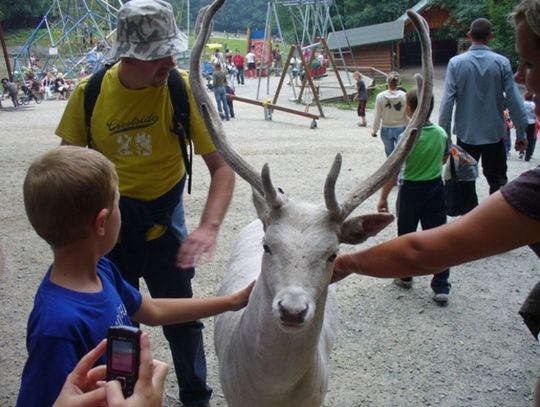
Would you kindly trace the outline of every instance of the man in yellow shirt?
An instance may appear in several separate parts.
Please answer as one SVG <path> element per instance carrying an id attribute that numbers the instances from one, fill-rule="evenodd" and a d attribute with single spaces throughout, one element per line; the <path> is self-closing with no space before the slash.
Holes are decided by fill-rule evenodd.
<path id="1" fill-rule="evenodd" d="M 196 106 L 185 73 L 180 72 L 185 84 L 189 105 L 189 133 L 193 141 L 195 153 L 202 156 L 212 177 L 207 198 L 198 227 L 188 235 L 185 225 L 182 199 L 186 170 L 177 135 L 171 131 L 173 110 L 167 84 L 170 69 L 176 69 L 175 55 L 187 49 L 187 37 L 178 30 L 171 5 L 163 0 L 131 0 L 123 5 L 118 12 L 117 39 L 111 51 L 113 59 L 120 61 L 105 73 L 90 122 L 91 147 L 101 152 L 115 164 L 119 179 L 122 226 L 120 240 L 108 257 L 117 265 L 125 279 L 137 288 L 140 276 L 144 278 L 152 297 L 192 297 L 191 280 L 194 275 L 194 267 L 204 254 L 211 256 L 215 248 L 218 231 L 231 200 L 234 186 L 234 174 L 216 150 Z M 202 336 L 203 325 L 199 320 L 188 323 L 164 327 L 164 333 L 170 345 L 180 390 L 180 400 L 187 406 L 208 406 L 212 391 L 206 384 L 206 365 Z M 88 144 L 85 122 L 84 94 L 88 79 L 82 80 L 71 96 L 56 132 L 62 139 L 62 143 L 83 146 Z"/>

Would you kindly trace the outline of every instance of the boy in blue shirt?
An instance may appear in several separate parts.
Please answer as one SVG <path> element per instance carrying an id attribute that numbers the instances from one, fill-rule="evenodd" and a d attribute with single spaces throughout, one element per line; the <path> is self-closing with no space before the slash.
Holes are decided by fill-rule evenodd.
<path id="1" fill-rule="evenodd" d="M 245 307 L 253 284 L 230 296 L 168 299 L 144 296 L 123 280 L 114 264 L 104 257 L 116 244 L 120 227 L 118 180 L 113 164 L 100 153 L 95 150 L 71 146 L 63 146 L 54 149 L 35 160 L 29 169 L 24 182 L 24 202 L 27 215 L 35 231 L 52 247 L 54 260 L 37 291 L 33 308 L 28 321 L 27 343 L 28 359 L 24 368 L 17 406 L 51 406 L 58 395 L 66 378 L 80 359 L 106 337 L 108 327 L 114 325 L 131 325 L 131 320 L 153 326 L 181 323 Z M 102 357 L 97 363 L 105 363 Z"/>
<path id="2" fill-rule="evenodd" d="M 419 222 L 424 230 L 436 227 L 446 223 L 447 216 L 446 212 L 445 189 L 442 177 L 442 167 L 448 156 L 447 135 L 443 128 L 427 121 L 414 148 L 409 155 L 404 165 L 401 183 L 396 204 L 398 236 L 416 231 Z M 431 287 L 434 293 L 433 298 L 436 303 L 443 306 L 447 303 L 451 285 L 448 280 L 449 276 L 449 269 L 434 275 L 431 282 Z M 387 197 L 398 179 L 398 173 L 382 187 L 377 208 L 379 212 L 388 212 L 388 206 Z M 416 109 L 418 104 L 417 88 L 413 88 L 406 93 L 406 113 L 410 118 Z M 412 287 L 412 277 L 405 277 L 394 280 L 397 285 L 406 288 Z M 433 100 L 432 98 L 428 119 L 433 108 Z"/>

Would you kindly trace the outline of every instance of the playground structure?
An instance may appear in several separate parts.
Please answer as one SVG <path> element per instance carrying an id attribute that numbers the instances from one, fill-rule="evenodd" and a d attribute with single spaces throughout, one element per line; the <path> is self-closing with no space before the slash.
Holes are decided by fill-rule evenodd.
<path id="1" fill-rule="evenodd" d="M 335 58 L 344 60 L 343 53 L 348 52 L 353 55 L 347 38 L 348 50 L 338 49 L 335 54 L 329 50 L 325 38 L 329 32 L 336 32 L 332 20 L 332 10 L 343 28 L 342 19 L 333 0 L 270 0 L 267 5 L 267 10 L 265 28 L 263 39 L 258 41 L 258 54 L 260 63 L 257 71 L 258 81 L 256 100 L 249 100 L 242 98 L 236 100 L 261 106 L 265 109 L 265 119 L 270 120 L 272 109 L 285 111 L 290 113 L 312 118 L 311 128 L 316 128 L 316 117 L 312 117 L 307 111 L 311 103 L 315 104 L 319 112 L 319 117 L 324 117 L 324 113 L 320 99 L 319 87 L 313 82 L 328 76 L 326 69 L 331 67 L 336 78 L 343 101 L 348 101 L 349 97 L 336 63 Z M 296 44 L 292 45 L 282 67 L 274 68 L 271 53 L 272 30 L 274 23 L 278 33 L 277 40 L 282 43 L 283 37 L 278 10 L 278 6 L 287 8 L 287 14 L 291 19 L 291 23 L 295 33 Z M 287 78 L 293 92 L 295 102 L 306 104 L 305 112 L 283 107 L 278 105 L 278 99 L 284 83 Z M 279 84 L 271 102 L 259 102 L 262 78 L 266 76 L 266 94 L 270 95 L 270 76 L 274 69 L 280 69 L 280 77 Z M 298 96 L 296 90 L 297 74 L 301 79 L 301 83 Z M 345 70 L 348 85 L 353 86 L 349 72 Z M 289 69 L 293 60 L 295 61 L 293 69 Z M 297 28 L 299 26 L 303 28 L 301 34 Z M 304 99 L 303 95 L 308 95 L 310 100 Z M 248 48 L 251 43 L 248 38 Z"/>
<path id="2" fill-rule="evenodd" d="M 25 75 L 31 73 L 39 78 L 43 77 L 46 72 L 62 72 L 65 77 L 72 79 L 92 73 L 106 62 L 116 28 L 117 11 L 125 1 L 119 0 L 51 0 L 51 5 L 36 28 L 14 58 L 13 65 L 14 80 L 24 80 Z M 177 13 L 180 25 L 185 7 L 189 16 L 189 0 L 176 0 L 171 2 Z M 186 28 L 184 24 L 185 31 L 189 32 L 189 20 Z"/>
<path id="3" fill-rule="evenodd" d="M 30 36 L 14 59 L 14 75 L 16 79 L 24 80 L 24 74 L 31 73 L 41 78 L 47 71 L 64 73 L 65 77 L 76 78 L 83 69 L 85 73 L 91 73 L 100 66 L 110 48 L 111 38 L 116 28 L 116 14 L 118 9 L 122 4 L 120 0 L 111 1 L 101 0 L 53 0 L 52 4 Z M 48 48 L 45 55 L 39 50 L 44 47 L 37 44 L 48 43 Z"/>

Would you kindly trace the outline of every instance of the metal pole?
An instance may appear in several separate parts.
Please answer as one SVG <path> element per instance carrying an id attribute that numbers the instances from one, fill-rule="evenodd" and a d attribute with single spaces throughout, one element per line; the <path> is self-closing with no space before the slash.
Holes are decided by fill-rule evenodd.
<path id="1" fill-rule="evenodd" d="M 6 44 L 5 41 L 4 34 L 1 22 L 0 23 L 0 40 L 3 52 L 7 70 L 9 79 L 11 81 L 13 81 L 13 74 L 11 68 L 9 57 Z"/>

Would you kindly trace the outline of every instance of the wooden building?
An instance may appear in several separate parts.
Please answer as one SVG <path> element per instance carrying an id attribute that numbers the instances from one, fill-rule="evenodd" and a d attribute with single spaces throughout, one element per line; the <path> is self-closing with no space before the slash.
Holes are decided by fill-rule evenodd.
<path id="1" fill-rule="evenodd" d="M 330 34 L 327 41 L 329 47 L 334 53 L 338 64 L 350 70 L 359 69 L 363 71 L 370 70 L 373 76 L 378 76 L 377 71 L 381 74 L 407 66 L 420 65 L 421 52 L 419 43 L 413 26 L 405 14 L 394 21 L 390 22 L 340 31 Z M 425 18 L 430 28 L 431 33 L 434 64 L 446 64 L 451 57 L 458 53 L 458 40 L 434 40 L 433 31 L 442 28 L 448 23 L 449 15 L 448 11 L 438 6 L 429 6 L 429 0 L 422 0 L 412 8 Z M 341 47 L 343 61 L 336 50 Z"/>

